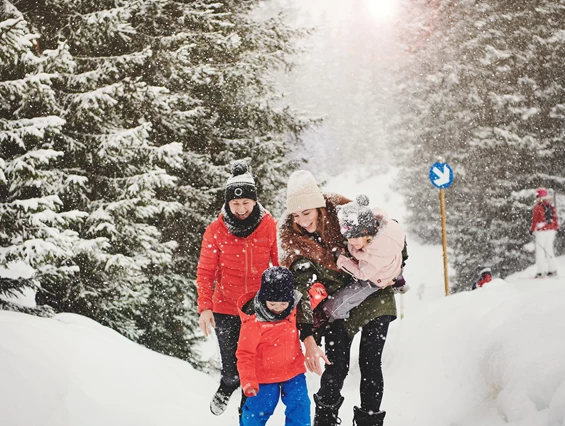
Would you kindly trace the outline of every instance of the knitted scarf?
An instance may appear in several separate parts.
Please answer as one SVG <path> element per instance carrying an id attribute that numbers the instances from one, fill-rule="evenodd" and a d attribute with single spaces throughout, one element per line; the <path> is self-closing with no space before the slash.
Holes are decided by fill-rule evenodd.
<path id="1" fill-rule="evenodd" d="M 258 297 L 258 292 L 255 296 L 253 300 L 254 309 L 257 316 L 257 320 L 261 322 L 269 322 L 278 321 L 287 318 L 292 312 L 302 297 L 301 293 L 295 290 L 294 295 L 294 302 L 288 306 L 285 310 L 278 314 L 276 314 L 269 310 L 266 305 L 266 302 L 262 302 Z"/>

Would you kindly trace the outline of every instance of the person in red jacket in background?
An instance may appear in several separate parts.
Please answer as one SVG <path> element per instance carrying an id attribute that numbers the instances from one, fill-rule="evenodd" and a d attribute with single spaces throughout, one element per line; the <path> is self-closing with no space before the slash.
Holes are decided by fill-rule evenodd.
<path id="1" fill-rule="evenodd" d="M 541 278 L 545 276 L 553 276 L 557 275 L 554 250 L 554 242 L 558 228 L 558 220 L 555 207 L 551 202 L 551 198 L 545 188 L 539 188 L 537 191 L 537 196 L 535 205 L 533 211 L 532 223 L 530 229 L 530 234 L 533 234 L 535 238 L 536 273 L 535 278 Z"/>
<path id="2" fill-rule="evenodd" d="M 294 278 L 292 272 L 286 268 L 278 266 L 267 269 L 263 274 L 261 287 L 258 293 L 249 293 L 241 297 L 239 303 L 242 325 L 237 352 L 237 365 L 243 391 L 247 398 L 242 410 L 240 426 L 263 426 L 274 412 L 280 398 L 285 406 L 285 425 L 311 426 L 310 405 L 305 374 L 306 368 L 296 323 L 296 308 L 302 294 L 294 289 Z"/>
<path id="3" fill-rule="evenodd" d="M 478 288 L 482 288 L 485 284 L 492 281 L 492 273 L 491 268 L 486 266 L 484 267 L 480 266 L 478 269 L 478 276 L 477 280 L 473 283 L 472 287 L 472 291 Z"/>
<path id="4" fill-rule="evenodd" d="M 232 163 L 232 176 L 228 179 L 225 190 L 225 203 L 218 218 L 208 226 L 203 236 L 199 261 L 197 268 L 197 279 L 199 326 L 206 337 L 215 329 L 220 351 L 222 366 L 220 384 L 210 404 L 212 414 L 219 415 L 225 411 L 230 397 L 240 384 L 236 361 L 236 352 L 241 324 L 237 304 L 238 299 L 245 293 L 259 290 L 262 273 L 271 265 L 279 266 L 278 255 L 276 221 L 258 202 L 255 182 L 246 162 L 239 161 Z M 242 394 L 242 405 L 246 398 Z"/>

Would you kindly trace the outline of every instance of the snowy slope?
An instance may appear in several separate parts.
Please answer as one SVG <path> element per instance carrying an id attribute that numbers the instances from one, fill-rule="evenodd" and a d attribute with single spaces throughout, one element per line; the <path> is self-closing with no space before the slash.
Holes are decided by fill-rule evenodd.
<path id="1" fill-rule="evenodd" d="M 523 279 L 518 276 L 505 281 L 497 280 L 479 290 L 445 297 L 425 303 L 415 313 L 393 323 L 385 350 L 384 365 L 386 388 L 383 406 L 388 412 L 387 426 L 495 426 L 499 425 L 532 426 L 565 426 L 565 278 L 539 280 Z M 237 398 L 233 398 L 224 416 L 214 417 L 208 412 L 208 401 L 216 386 L 216 379 L 193 370 L 187 363 L 149 351 L 91 320 L 73 314 L 62 314 L 50 320 L 11 312 L 0 312 L 0 375 L 2 382 L 0 393 L 0 409 L 3 425 L 83 426 L 216 425 L 237 425 Z M 346 400 L 342 412 L 343 424 L 351 424 L 352 406 L 358 402 L 358 373 L 355 360 L 344 390 Z M 282 425 L 284 416 L 281 408 L 269 424 Z M 318 376 L 309 375 L 310 392 L 317 391 Z M 559 259 L 561 276 L 565 276 L 565 257 Z"/>
<path id="2" fill-rule="evenodd" d="M 565 426 L 565 256 L 558 259 L 558 279 L 532 280 L 533 267 L 503 281 L 497 280 L 476 291 L 444 296 L 441 247 L 420 245 L 412 241 L 406 276 L 412 290 L 397 299 L 403 318 L 392 323 L 383 358 L 386 385 L 383 407 L 388 412 L 385 426 Z M 219 379 L 193 370 L 187 363 L 149 351 L 91 320 L 72 314 L 64 314 L 48 319 L 0 311 L 0 409 L 3 426 L 161 426 L 236 425 L 238 398 L 233 397 L 226 413 L 218 418 L 210 414 L 208 404 Z M 352 197 L 365 192 L 371 199 L 371 204 L 383 207 L 401 221 L 404 213 L 402 202 L 390 188 L 390 176 L 366 177 L 344 175 L 329 182 L 327 189 Z M 358 389 L 357 342 L 354 342 L 351 371 L 344 388 L 345 402 L 340 414 L 345 426 L 352 423 L 352 407 L 359 403 Z M 203 348 L 210 358 L 218 359 L 215 339 L 211 338 Z M 284 409 L 280 405 L 269 425 L 284 425 Z M 319 377 L 309 373 L 308 380 L 311 395 L 319 388 Z"/>

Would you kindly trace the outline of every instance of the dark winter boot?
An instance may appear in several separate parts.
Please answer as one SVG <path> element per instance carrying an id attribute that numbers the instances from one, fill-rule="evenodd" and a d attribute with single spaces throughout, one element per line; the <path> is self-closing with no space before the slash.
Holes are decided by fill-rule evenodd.
<path id="1" fill-rule="evenodd" d="M 314 394 L 313 397 L 316 407 L 314 421 L 312 426 L 336 426 L 341 424 L 341 419 L 338 417 L 338 413 L 341 406 L 343 404 L 344 398 L 340 397 L 336 404 L 331 405 L 322 403 L 319 398 L 317 394 Z"/>
<path id="2" fill-rule="evenodd" d="M 227 385 L 222 381 L 221 381 L 220 385 L 213 397 L 210 404 L 210 410 L 213 414 L 217 416 L 222 414 L 225 410 L 228 404 L 230 398 L 233 393 L 239 386 Z"/>
<path id="3" fill-rule="evenodd" d="M 367 412 L 358 407 L 354 407 L 354 416 L 353 425 L 362 426 L 383 426 L 384 420 L 386 413 L 385 411 L 380 411 L 376 413 Z"/>

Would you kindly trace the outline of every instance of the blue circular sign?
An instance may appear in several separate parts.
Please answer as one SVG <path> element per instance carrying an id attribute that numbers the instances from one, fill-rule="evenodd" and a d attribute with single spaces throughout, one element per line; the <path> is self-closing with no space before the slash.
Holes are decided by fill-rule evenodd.
<path id="1" fill-rule="evenodd" d="M 453 182 L 454 176 L 452 168 L 446 163 L 440 162 L 436 162 L 430 169 L 429 173 L 429 177 L 432 184 L 436 187 L 442 189 L 448 188 Z"/>

